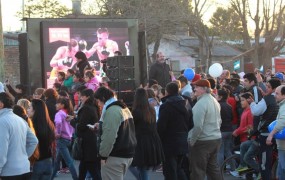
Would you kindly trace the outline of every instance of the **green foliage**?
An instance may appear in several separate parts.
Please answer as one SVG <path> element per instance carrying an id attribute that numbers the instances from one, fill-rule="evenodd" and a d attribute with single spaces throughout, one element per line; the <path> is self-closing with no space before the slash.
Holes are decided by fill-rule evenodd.
<path id="1" fill-rule="evenodd" d="M 213 15 L 211 19 L 210 20 L 211 25 L 209 32 L 212 35 L 221 37 L 222 39 L 231 40 L 242 39 L 242 32 L 243 30 L 241 21 L 237 13 L 232 9 L 231 8 L 225 9 L 221 7 L 219 7 Z"/>
<path id="2" fill-rule="evenodd" d="M 25 2 L 24 13 L 24 17 L 21 11 L 16 14 L 20 17 L 31 18 L 57 18 L 64 17 L 69 14 L 71 14 L 71 9 L 67 8 L 66 6 L 61 4 L 56 0 L 28 0 Z"/>

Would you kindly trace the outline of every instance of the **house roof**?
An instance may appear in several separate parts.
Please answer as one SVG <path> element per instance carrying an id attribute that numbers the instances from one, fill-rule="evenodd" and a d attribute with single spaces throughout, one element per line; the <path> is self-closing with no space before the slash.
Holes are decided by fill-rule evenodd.
<path id="1" fill-rule="evenodd" d="M 180 35 L 163 35 L 163 39 L 166 39 L 178 42 L 178 43 L 181 47 L 194 49 L 194 50 L 198 52 L 199 48 L 199 41 L 197 37 L 193 37 Z M 216 40 L 214 39 L 213 43 L 212 56 L 217 56 L 221 57 L 222 56 L 231 57 L 236 56 L 242 53 L 242 52 L 218 40 Z"/>

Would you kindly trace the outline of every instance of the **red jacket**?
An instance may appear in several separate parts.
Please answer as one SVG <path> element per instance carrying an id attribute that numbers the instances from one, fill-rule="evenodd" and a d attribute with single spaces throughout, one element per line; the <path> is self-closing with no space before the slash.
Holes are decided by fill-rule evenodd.
<path id="1" fill-rule="evenodd" d="M 227 99 L 227 103 L 231 105 L 232 109 L 233 119 L 232 118 L 232 123 L 233 125 L 237 125 L 238 123 L 238 118 L 237 109 L 237 105 L 236 101 L 234 97 L 230 97 Z"/>
<path id="2" fill-rule="evenodd" d="M 243 142 L 247 140 L 247 134 L 248 136 L 247 130 L 250 126 L 252 129 L 253 125 L 253 116 L 251 112 L 250 107 L 249 107 L 245 109 L 244 110 L 241 116 L 241 120 L 240 125 L 234 132 L 236 134 L 240 136 L 240 141 Z"/>

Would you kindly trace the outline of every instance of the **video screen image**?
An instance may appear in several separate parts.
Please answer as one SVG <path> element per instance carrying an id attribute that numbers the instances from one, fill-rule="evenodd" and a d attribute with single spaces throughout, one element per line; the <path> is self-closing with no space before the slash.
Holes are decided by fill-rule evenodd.
<path id="1" fill-rule="evenodd" d="M 101 61 L 108 57 L 112 57 L 116 51 L 120 51 L 124 55 L 130 55 L 128 27 L 127 22 L 62 22 L 49 22 L 41 22 L 41 44 L 43 67 L 46 84 L 46 88 L 52 88 L 54 83 L 56 82 L 58 72 L 65 72 L 69 69 L 78 70 L 77 65 L 77 59 L 74 55 L 79 51 L 84 52 L 92 68 L 95 68 L 98 75 L 102 75 L 102 65 Z"/>

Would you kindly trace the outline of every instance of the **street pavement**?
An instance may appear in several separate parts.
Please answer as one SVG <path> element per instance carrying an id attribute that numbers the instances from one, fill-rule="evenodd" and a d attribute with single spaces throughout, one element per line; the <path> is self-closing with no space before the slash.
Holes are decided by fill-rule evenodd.
<path id="1" fill-rule="evenodd" d="M 151 171 L 150 176 L 150 180 L 164 180 L 162 172 L 159 172 Z M 57 180 L 71 180 L 72 178 L 71 179 L 71 174 L 60 174 L 54 179 Z M 135 178 L 130 171 L 128 171 L 124 179 L 125 180 L 136 180 Z M 225 180 L 239 180 L 237 179 L 241 180 L 241 178 L 236 178 L 230 175 L 226 175 Z M 77 171 L 78 169 L 79 162 L 77 161 L 75 163 Z"/>

